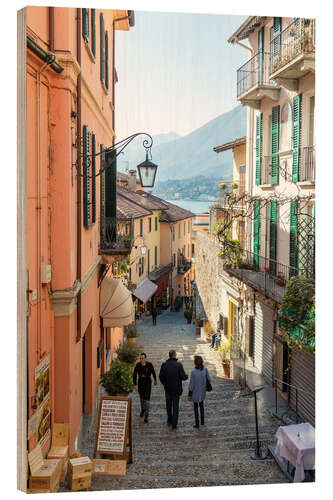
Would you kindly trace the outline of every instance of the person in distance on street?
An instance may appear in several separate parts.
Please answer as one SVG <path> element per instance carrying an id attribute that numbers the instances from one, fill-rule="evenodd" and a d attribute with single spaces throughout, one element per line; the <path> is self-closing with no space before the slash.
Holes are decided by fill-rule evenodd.
<path id="1" fill-rule="evenodd" d="M 141 410 L 140 417 L 144 417 L 144 422 L 148 424 L 148 419 L 150 406 L 151 384 L 152 386 L 151 375 L 154 379 L 154 385 L 157 385 L 157 381 L 156 374 L 154 369 L 153 364 L 146 360 L 146 353 L 140 353 L 140 361 L 136 365 L 133 374 L 133 382 L 135 386 L 136 391 L 138 391 L 140 396 Z"/>
<path id="2" fill-rule="evenodd" d="M 162 364 L 160 369 L 159 378 L 164 387 L 166 400 L 166 407 L 168 419 L 167 421 L 168 425 L 175 429 L 177 428 L 179 412 L 179 398 L 182 393 L 182 381 L 188 379 L 188 376 L 185 372 L 182 364 L 176 359 L 176 350 L 169 350 L 169 359 Z"/>
<path id="3" fill-rule="evenodd" d="M 211 378 L 207 369 L 203 364 L 203 360 L 201 356 L 194 356 L 194 362 L 195 368 L 192 370 L 190 378 L 188 398 L 189 401 L 193 401 L 194 405 L 194 409 L 195 423 L 194 428 L 199 428 L 199 413 L 198 408 L 200 408 L 200 415 L 201 425 L 204 425 L 204 400 L 206 395 L 206 391 L 207 381 L 211 384 Z"/>

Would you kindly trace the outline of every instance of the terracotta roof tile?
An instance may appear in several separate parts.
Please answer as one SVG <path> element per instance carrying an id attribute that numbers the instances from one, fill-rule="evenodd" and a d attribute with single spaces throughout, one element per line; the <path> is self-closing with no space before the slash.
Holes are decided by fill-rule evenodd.
<path id="1" fill-rule="evenodd" d="M 176 221 L 194 217 L 196 215 L 189 211 L 169 202 L 170 201 L 163 200 L 156 196 L 149 193 L 147 193 L 147 197 L 152 200 L 158 202 L 162 202 L 167 208 L 164 209 L 160 217 L 160 222 L 174 222 Z"/>

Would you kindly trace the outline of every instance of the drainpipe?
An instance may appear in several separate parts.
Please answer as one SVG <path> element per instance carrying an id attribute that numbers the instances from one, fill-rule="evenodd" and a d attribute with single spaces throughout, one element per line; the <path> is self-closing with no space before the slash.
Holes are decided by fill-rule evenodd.
<path id="1" fill-rule="evenodd" d="M 82 82 L 81 73 L 81 8 L 77 8 L 77 60 L 80 68 L 80 72 L 77 79 L 77 146 L 78 144 L 77 153 L 77 157 L 78 171 L 81 172 L 81 155 L 80 157 L 81 149 L 81 86 Z M 77 281 L 81 283 L 81 205 L 81 176 L 77 174 L 77 273 Z M 77 298 L 77 340 L 81 339 L 81 292 L 79 291 Z"/>

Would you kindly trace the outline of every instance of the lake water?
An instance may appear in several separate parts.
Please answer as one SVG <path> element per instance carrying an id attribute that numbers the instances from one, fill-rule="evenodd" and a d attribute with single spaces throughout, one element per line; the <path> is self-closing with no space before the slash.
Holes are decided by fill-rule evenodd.
<path id="1" fill-rule="evenodd" d="M 209 207 L 215 202 L 213 201 L 203 201 L 187 200 L 177 199 L 175 200 L 166 200 L 169 201 L 169 202 L 179 206 L 196 214 L 200 214 L 202 213 L 209 212 Z"/>

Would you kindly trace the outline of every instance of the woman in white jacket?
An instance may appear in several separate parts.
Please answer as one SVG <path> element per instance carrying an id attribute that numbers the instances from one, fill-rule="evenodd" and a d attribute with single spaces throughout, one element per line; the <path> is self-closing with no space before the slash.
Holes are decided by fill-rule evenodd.
<path id="1" fill-rule="evenodd" d="M 193 401 L 194 405 L 194 409 L 195 423 L 194 428 L 199 428 L 199 407 L 200 409 L 200 419 L 201 425 L 204 425 L 204 401 L 206 394 L 207 379 L 210 384 L 211 382 L 211 378 L 207 369 L 203 364 L 203 360 L 201 356 L 194 356 L 194 362 L 195 368 L 192 370 L 190 378 L 188 398 L 189 401 Z"/>

